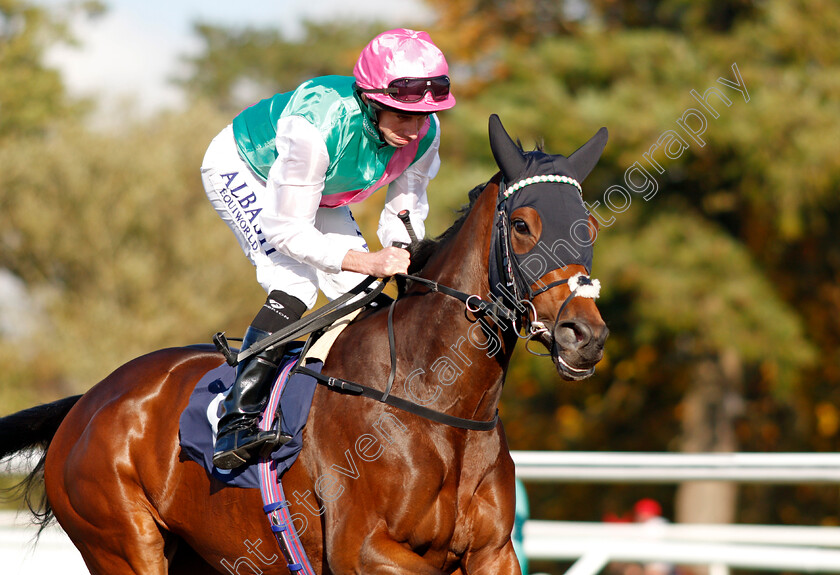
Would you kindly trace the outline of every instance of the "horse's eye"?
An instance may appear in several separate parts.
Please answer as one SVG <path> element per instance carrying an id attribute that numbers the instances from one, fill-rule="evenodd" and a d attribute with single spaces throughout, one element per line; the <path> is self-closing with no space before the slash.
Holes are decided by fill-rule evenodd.
<path id="1" fill-rule="evenodd" d="M 520 234 L 529 234 L 529 229 L 527 223 L 523 220 L 518 218 L 511 221 L 512 227 L 514 231 Z"/>

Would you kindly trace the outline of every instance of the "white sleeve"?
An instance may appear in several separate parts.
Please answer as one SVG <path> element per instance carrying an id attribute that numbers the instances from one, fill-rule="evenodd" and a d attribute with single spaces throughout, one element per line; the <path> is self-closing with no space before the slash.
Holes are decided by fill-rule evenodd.
<path id="1" fill-rule="evenodd" d="M 436 132 L 433 142 L 423 156 L 390 184 L 387 192 L 385 205 L 380 217 L 377 234 L 383 247 L 388 247 L 395 241 L 409 243 L 409 237 L 404 225 L 397 215 L 401 210 L 408 210 L 412 225 L 419 240 L 425 238 L 425 227 L 424 223 L 429 211 L 426 188 L 430 180 L 436 176 L 440 167 L 439 151 L 440 137 L 440 130 L 437 118 L 433 113 L 429 120 L 436 122 Z"/>
<path id="2" fill-rule="evenodd" d="M 338 273 L 349 247 L 337 245 L 334 238 L 330 240 L 315 227 L 315 219 L 324 187 L 326 174 L 330 160 L 324 140 L 317 128 L 301 116 L 290 116 L 279 119 L 275 145 L 279 156 L 270 169 L 268 177 L 264 207 L 259 217 L 262 230 L 268 242 L 280 252 L 327 273 Z"/>

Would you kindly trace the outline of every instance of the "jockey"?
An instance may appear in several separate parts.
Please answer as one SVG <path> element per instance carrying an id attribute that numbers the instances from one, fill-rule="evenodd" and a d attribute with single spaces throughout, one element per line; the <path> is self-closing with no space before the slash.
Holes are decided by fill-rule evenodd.
<path id="1" fill-rule="evenodd" d="M 257 280 L 269 295 L 244 335 L 243 349 L 300 319 L 303 313 L 314 306 L 319 288 L 331 301 L 352 288 L 368 275 L 382 277 L 408 272 L 409 252 L 391 245 L 396 241 L 409 242 L 408 234 L 397 214 L 407 209 L 418 237 L 422 239 L 428 208 L 426 186 L 439 170 L 440 127 L 435 112 L 451 108 L 456 102 L 449 90 L 448 64 L 427 33 L 398 28 L 378 35 L 362 50 L 351 77 L 327 76 L 306 81 L 293 91 L 275 95 L 241 112 L 210 144 L 201 169 L 203 184 L 211 203 L 236 236 L 241 247 L 256 269 Z M 270 433 L 260 432 L 256 423 L 268 396 L 272 377 L 284 352 L 284 346 L 273 346 L 238 366 L 235 382 L 224 401 L 213 463 L 220 469 L 238 468 L 259 452 L 272 448 Z M 371 253 L 348 207 L 388 185 L 377 234 L 384 249 Z"/>

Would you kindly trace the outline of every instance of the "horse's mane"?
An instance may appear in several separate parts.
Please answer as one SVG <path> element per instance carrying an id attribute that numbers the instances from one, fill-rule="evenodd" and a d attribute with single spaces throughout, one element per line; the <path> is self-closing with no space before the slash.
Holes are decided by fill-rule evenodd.
<path id="1" fill-rule="evenodd" d="M 414 274 L 422 270 L 432 256 L 460 230 L 474 205 L 478 197 L 488 184 L 496 179 L 495 175 L 491 180 L 475 187 L 468 193 L 469 203 L 458 211 L 459 217 L 449 228 L 436 238 L 432 239 L 423 239 L 409 248 L 411 255 L 411 263 L 409 267 L 409 274 Z M 525 152 L 521 142 L 518 138 L 515 143 L 525 155 L 538 154 L 544 154 L 544 142 L 540 141 L 536 142 L 534 150 L 530 152 Z"/>
<path id="2" fill-rule="evenodd" d="M 471 190 L 468 195 L 469 202 L 458 211 L 459 217 L 447 230 L 434 239 L 424 239 L 410 246 L 411 262 L 408 270 L 409 274 L 414 275 L 421 271 L 435 253 L 458 233 L 469 215 L 476 201 L 487 185 L 495 180 L 500 175 L 498 174 L 486 182 L 478 185 Z M 516 144 L 525 155 L 538 154 L 544 154 L 544 142 L 536 141 L 534 150 L 530 152 L 524 152 L 521 141 L 517 139 Z M 401 296 L 404 290 L 404 285 L 399 285 L 399 295 Z"/>
<path id="3" fill-rule="evenodd" d="M 413 275 L 422 270 L 428 262 L 431 257 L 445 244 L 458 233 L 469 215 L 477 199 L 481 193 L 490 182 L 486 182 L 477 186 L 470 191 L 468 195 L 469 202 L 460 208 L 458 212 L 459 217 L 449 228 L 437 237 L 433 239 L 424 239 L 410 246 L 411 262 L 409 268 L 408 273 Z"/>

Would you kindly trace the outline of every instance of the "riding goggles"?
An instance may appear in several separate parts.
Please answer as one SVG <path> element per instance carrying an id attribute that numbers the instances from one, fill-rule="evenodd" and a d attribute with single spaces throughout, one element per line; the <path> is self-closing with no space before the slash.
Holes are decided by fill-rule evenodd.
<path id="1" fill-rule="evenodd" d="M 450 92 L 450 78 L 446 75 L 427 78 L 399 78 L 390 82 L 386 89 L 359 89 L 365 93 L 378 93 L 387 94 L 395 100 L 404 103 L 415 103 L 422 100 L 427 92 L 431 93 L 432 99 L 437 102 L 446 100 Z"/>

